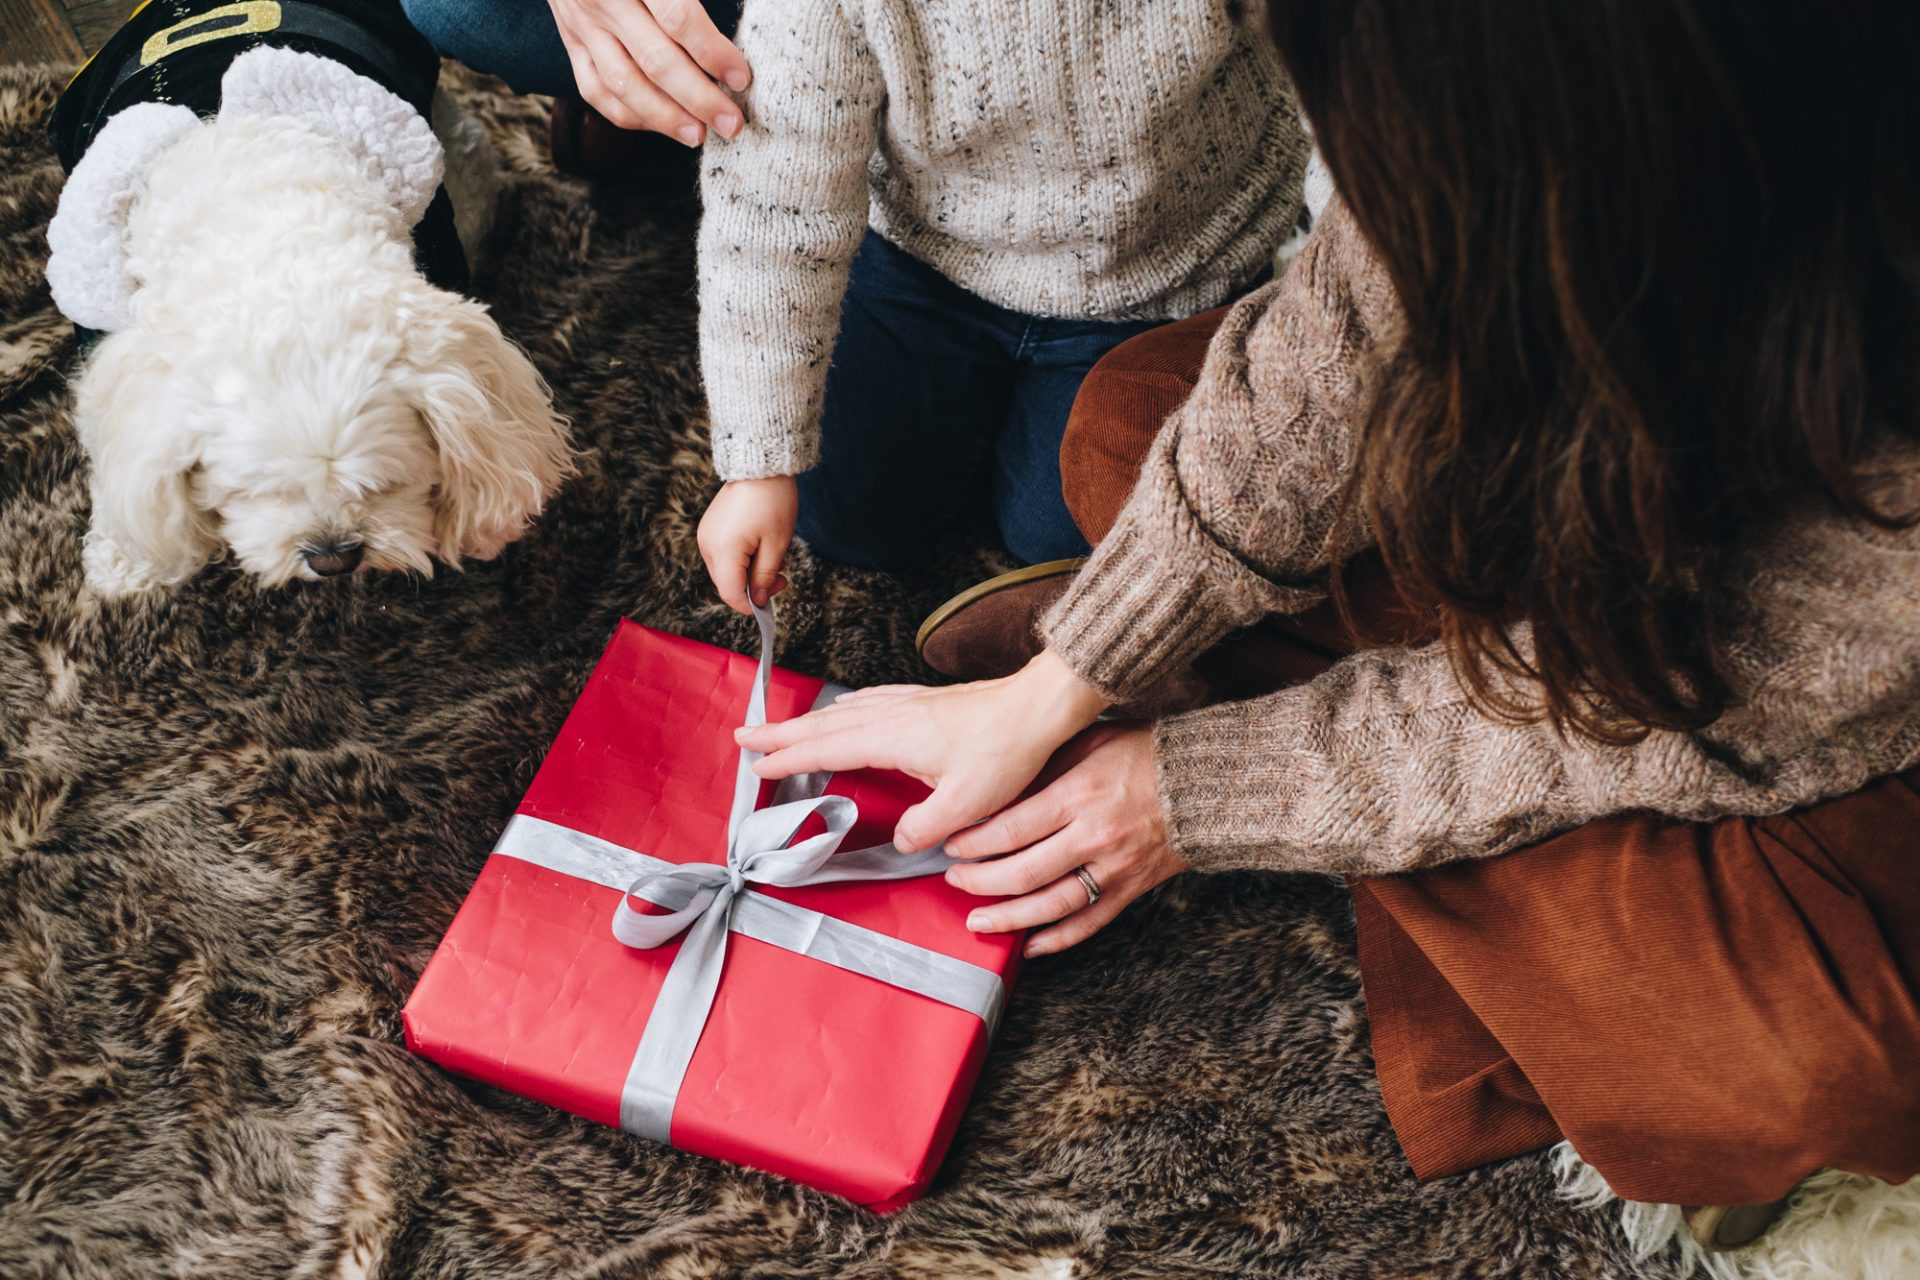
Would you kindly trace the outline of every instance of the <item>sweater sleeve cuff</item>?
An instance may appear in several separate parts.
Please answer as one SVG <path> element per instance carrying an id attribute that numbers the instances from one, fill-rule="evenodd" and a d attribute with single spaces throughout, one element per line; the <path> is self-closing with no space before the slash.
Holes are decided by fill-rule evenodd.
<path id="1" fill-rule="evenodd" d="M 811 371 L 780 368 L 730 358 L 725 345 L 711 334 L 703 334 L 704 377 L 707 383 L 712 456 L 716 472 L 723 481 L 796 475 L 814 466 L 818 459 L 824 377 L 814 377 Z"/>
<path id="2" fill-rule="evenodd" d="M 1131 701 L 1177 671 L 1232 629 L 1231 623 L 1203 604 L 1209 588 L 1198 559 L 1170 554 L 1163 538 L 1147 536 L 1136 521 L 1123 520 L 1106 538 L 1041 624 L 1043 639 L 1081 676 L 1113 702 Z"/>
<path id="3" fill-rule="evenodd" d="M 1297 830 L 1303 794 L 1312 784 L 1312 754 L 1290 752 L 1287 744 L 1312 739 L 1304 689 L 1296 699 L 1284 692 L 1258 702 L 1259 714 L 1251 714 L 1253 703 L 1226 703 L 1163 718 L 1153 728 L 1158 787 L 1172 845 L 1197 872 L 1241 870 L 1294 871 L 1328 870 L 1314 865 Z"/>
<path id="4" fill-rule="evenodd" d="M 712 454 L 716 472 L 722 481 L 731 481 L 796 475 L 811 468 L 818 461 L 817 437 L 810 433 L 794 432 L 764 435 L 724 431 L 715 423 L 712 439 Z"/>
<path id="5" fill-rule="evenodd" d="M 1261 576 L 1205 531 L 1185 503 L 1162 442 L 1149 460 L 1148 471 L 1113 530 L 1104 538 L 1071 587 L 1040 622 L 1041 637 L 1078 674 L 1114 702 L 1135 701 L 1184 668 L 1229 633 L 1272 613 L 1301 611 L 1318 603 L 1326 594 L 1318 586 L 1277 584 Z"/>

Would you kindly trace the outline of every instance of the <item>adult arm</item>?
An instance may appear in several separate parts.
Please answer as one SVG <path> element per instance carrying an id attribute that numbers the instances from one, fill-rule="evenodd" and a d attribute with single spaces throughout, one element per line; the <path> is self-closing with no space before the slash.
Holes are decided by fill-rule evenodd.
<path id="1" fill-rule="evenodd" d="M 704 212 L 699 235 L 700 351 L 710 410 L 715 465 L 724 481 L 795 474 L 811 466 L 817 455 L 820 410 L 849 267 L 867 223 L 867 170 L 884 96 L 884 82 L 870 52 L 835 0 L 793 0 L 786 4 L 747 3 L 738 39 L 754 68 L 754 84 L 743 100 L 748 121 L 736 138 L 707 147 L 702 182 Z"/>
<path id="2" fill-rule="evenodd" d="M 1920 538 L 1867 534 L 1833 513 L 1807 516 L 1765 543 L 1731 575 L 1741 594 L 1724 616 L 1726 668 L 1737 702 L 1718 722 L 1699 732 L 1658 731 L 1629 746 L 1561 735 L 1545 723 L 1506 724 L 1472 707 L 1443 646 L 1374 649 L 1346 658 L 1314 681 L 1267 697 L 1169 717 L 1154 728 L 1158 780 L 1172 845 L 1196 868 L 1387 873 L 1458 859 L 1498 854 L 1607 815 L 1641 810 L 1692 821 L 1777 812 L 1845 792 L 1920 762 Z"/>
<path id="3" fill-rule="evenodd" d="M 1365 544 L 1366 534 L 1356 518 L 1340 536 L 1341 509 L 1368 400 L 1371 363 L 1391 340 L 1400 316 L 1388 281 L 1344 207 L 1334 202 L 1285 277 L 1237 304 L 1215 337 L 1192 395 L 1163 427 L 1123 513 L 1041 629 L 1049 645 L 1072 669 L 1114 702 L 1133 700 L 1231 632 L 1271 613 L 1303 611 L 1324 597 L 1329 563 Z"/>

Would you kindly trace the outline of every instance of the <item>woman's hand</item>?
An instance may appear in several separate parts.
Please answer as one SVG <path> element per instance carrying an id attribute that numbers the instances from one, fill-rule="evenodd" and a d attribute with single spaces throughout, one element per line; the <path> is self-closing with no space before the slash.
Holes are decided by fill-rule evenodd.
<path id="1" fill-rule="evenodd" d="M 948 687 L 886 686 L 859 691 L 810 714 L 737 734 L 740 745 L 767 753 L 754 767 L 762 777 L 777 778 L 824 769 L 837 771 L 871 767 L 901 770 L 933 787 L 933 794 L 901 815 L 893 843 L 904 852 L 934 847 L 958 830 L 993 814 L 1021 795 L 1059 747 L 1092 721 L 1106 705 L 1098 691 L 1083 681 L 1049 649 L 1012 677 Z"/>
<path id="2" fill-rule="evenodd" d="M 748 600 L 763 606 L 788 584 L 780 572 L 796 527 L 799 501 L 796 481 L 790 476 L 735 481 L 724 484 L 701 519 L 696 540 L 710 576 L 721 598 L 739 613 L 752 613 Z"/>
<path id="3" fill-rule="evenodd" d="M 971 893 L 1010 897 L 972 911 L 967 926 L 978 933 L 1043 927 L 1028 938 L 1024 954 L 1035 956 L 1059 951 L 1085 940 L 1115 918 L 1130 902 L 1189 866 L 1171 844 L 1157 784 L 1150 728 L 1137 725 L 1101 725 L 1083 734 L 1056 757 L 1037 792 L 985 822 L 950 837 L 945 847 L 952 856 L 977 860 L 948 870 L 947 881 Z M 1095 904 L 1075 868 L 1084 868 L 1101 891 Z"/>
<path id="4" fill-rule="evenodd" d="M 668 133 L 689 146 L 699 146 L 709 125 L 724 137 L 737 135 L 743 122 L 740 109 L 719 84 L 740 92 L 750 84 L 750 69 L 739 49 L 720 32 L 698 0 L 548 0 L 570 60 L 581 97 L 618 128 Z"/>

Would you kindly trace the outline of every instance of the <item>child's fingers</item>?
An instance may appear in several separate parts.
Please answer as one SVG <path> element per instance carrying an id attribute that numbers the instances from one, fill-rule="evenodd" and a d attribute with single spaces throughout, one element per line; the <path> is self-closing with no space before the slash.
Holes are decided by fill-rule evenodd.
<path id="1" fill-rule="evenodd" d="M 764 607 L 786 584 L 781 574 L 784 548 L 779 546 L 773 539 L 763 539 L 754 551 L 749 578 L 749 589 L 754 603 Z"/>
<path id="2" fill-rule="evenodd" d="M 747 573 L 749 561 L 744 553 L 718 552 L 707 559 L 708 570 L 718 595 L 735 611 L 745 614 L 752 613 L 747 596 L 748 590 Z"/>

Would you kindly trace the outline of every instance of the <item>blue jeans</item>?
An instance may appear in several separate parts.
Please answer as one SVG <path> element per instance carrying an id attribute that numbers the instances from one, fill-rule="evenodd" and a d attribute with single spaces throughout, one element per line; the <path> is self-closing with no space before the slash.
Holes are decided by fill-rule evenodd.
<path id="1" fill-rule="evenodd" d="M 500 77 L 515 93 L 566 96 L 576 93 L 572 67 L 546 0 L 401 0 L 409 22 L 441 53 L 484 73 Z"/>
<path id="2" fill-rule="evenodd" d="M 896 568 L 921 560 L 969 508 L 989 497 L 1004 546 L 1015 558 L 1030 564 L 1085 554 L 1088 547 L 1064 505 L 1059 468 L 1059 447 L 1076 393 L 1092 364 L 1118 344 L 1165 321 L 1112 322 L 1031 317 L 1002 308 L 972 294 L 870 230 L 853 262 L 826 391 L 819 464 L 799 477 L 799 533 L 814 549 L 834 560 L 874 568 Z"/>
<path id="3" fill-rule="evenodd" d="M 515 93 L 566 96 L 576 93 L 573 70 L 546 0 L 401 0 L 409 21 L 442 54 L 483 72 L 500 77 Z M 731 34 L 737 26 L 740 0 L 705 0 L 705 7 L 723 33 Z"/>

